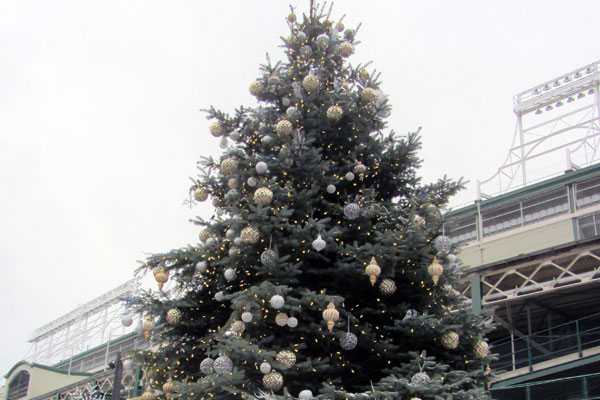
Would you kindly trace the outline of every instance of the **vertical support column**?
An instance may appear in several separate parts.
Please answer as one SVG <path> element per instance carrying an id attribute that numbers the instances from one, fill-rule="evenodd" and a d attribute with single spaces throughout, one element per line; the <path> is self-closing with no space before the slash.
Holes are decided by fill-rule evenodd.
<path id="1" fill-rule="evenodd" d="M 587 378 L 585 375 L 582 379 L 582 385 L 583 399 L 589 399 L 588 385 Z"/>
<path id="2" fill-rule="evenodd" d="M 516 368 L 516 360 L 515 343 L 514 330 L 512 329 L 510 331 L 511 342 L 512 368 L 514 371 Z M 508 320 L 508 322 L 512 328 L 513 324 L 511 308 L 510 304 L 507 302 L 506 304 L 506 308 Z"/>
<path id="3" fill-rule="evenodd" d="M 133 397 L 137 397 L 141 395 L 142 390 L 141 389 L 142 370 L 140 365 L 139 364 L 136 368 L 134 379 Z"/>
<path id="4" fill-rule="evenodd" d="M 481 313 L 482 309 L 481 283 L 480 276 L 479 274 L 473 274 L 471 277 L 471 289 L 472 311 L 474 313 Z"/>
<path id="5" fill-rule="evenodd" d="M 520 111 L 517 115 L 517 129 L 519 134 L 520 148 L 520 161 L 522 176 L 522 180 L 523 186 L 527 186 L 526 163 L 525 161 L 526 157 L 525 142 L 524 135 L 522 127 L 522 115 Z"/>
<path id="6" fill-rule="evenodd" d="M 577 320 L 575 321 L 576 333 L 577 345 L 579 359 L 580 358 L 582 357 L 582 344 L 580 331 L 579 324 L 579 320 Z"/>

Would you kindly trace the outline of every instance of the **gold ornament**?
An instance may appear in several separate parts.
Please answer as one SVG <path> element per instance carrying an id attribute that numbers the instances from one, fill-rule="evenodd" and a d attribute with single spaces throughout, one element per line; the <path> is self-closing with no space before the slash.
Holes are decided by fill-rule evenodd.
<path id="1" fill-rule="evenodd" d="M 292 367 L 296 362 L 296 356 L 294 352 L 287 350 L 283 350 L 277 353 L 276 360 L 277 362 L 283 365 L 284 369 L 287 369 Z"/>
<path id="2" fill-rule="evenodd" d="M 285 137 L 289 136 L 292 132 L 293 127 L 291 123 L 287 120 L 283 120 L 279 121 L 276 126 L 276 130 L 277 134 L 281 137 Z"/>
<path id="3" fill-rule="evenodd" d="M 254 200 L 257 204 L 262 205 L 267 205 L 272 202 L 273 195 L 272 191 L 269 189 L 265 187 L 260 187 L 262 188 L 257 189 L 254 194 Z"/>
<path id="4" fill-rule="evenodd" d="M 164 283 L 167 282 L 169 275 L 167 270 L 163 267 L 162 266 L 158 266 L 153 269 L 153 274 L 155 279 L 158 284 L 159 290 L 162 290 Z"/>
<path id="5" fill-rule="evenodd" d="M 211 236 L 211 234 L 209 230 L 207 229 L 202 229 L 199 233 L 199 240 L 203 243 L 205 243 Z"/>
<path id="6" fill-rule="evenodd" d="M 371 261 L 365 269 L 365 274 L 369 276 L 369 279 L 372 285 L 374 285 L 377 279 L 381 272 L 381 269 L 377 263 L 374 257 L 372 257 Z"/>
<path id="7" fill-rule="evenodd" d="M 238 165 L 236 160 L 235 160 L 231 158 L 225 158 L 221 163 L 221 170 L 224 174 L 228 175 L 233 174 L 236 170 Z"/>
<path id="8" fill-rule="evenodd" d="M 155 400 L 156 398 L 156 397 L 149 387 L 148 387 L 142 395 L 141 398 L 141 400 Z"/>
<path id="9" fill-rule="evenodd" d="M 343 32 L 345 28 L 344 24 L 341 22 L 340 22 L 336 25 L 336 29 L 339 31 L 337 32 Z"/>
<path id="10" fill-rule="evenodd" d="M 200 202 L 206 201 L 208 197 L 208 192 L 203 188 L 197 188 L 194 192 L 194 199 Z"/>
<path id="11" fill-rule="evenodd" d="M 295 12 L 294 14 L 293 12 L 288 15 L 287 19 L 290 23 L 294 23 L 295 22 L 297 18 Z"/>
<path id="12" fill-rule="evenodd" d="M 442 345 L 447 349 L 451 350 L 457 348 L 459 343 L 459 336 L 456 332 L 452 331 L 448 331 L 442 336 L 441 341 Z"/>
<path id="13" fill-rule="evenodd" d="M 273 75 L 269 77 L 267 82 L 268 82 L 269 85 L 279 85 L 280 83 L 280 78 L 278 76 L 274 75 Z"/>
<path id="14" fill-rule="evenodd" d="M 482 340 L 478 340 L 475 345 L 474 348 L 474 353 L 476 358 L 482 359 L 486 357 L 488 355 L 489 351 L 489 346 L 486 342 Z"/>
<path id="15" fill-rule="evenodd" d="M 180 310 L 176 308 L 172 308 L 167 312 L 166 317 L 167 322 L 172 325 L 177 325 L 180 321 L 182 317 L 182 314 Z"/>
<path id="16" fill-rule="evenodd" d="M 231 330 L 239 334 L 243 333 L 245 330 L 245 325 L 243 321 L 237 320 L 236 322 L 235 320 L 231 326 Z"/>
<path id="17" fill-rule="evenodd" d="M 339 52 L 342 57 L 348 57 L 354 53 L 354 46 L 349 42 L 345 41 L 340 44 L 339 48 Z"/>
<path id="18" fill-rule="evenodd" d="M 148 340 L 152 333 L 155 326 L 150 316 L 147 316 L 146 320 L 143 322 L 142 327 L 144 334 L 145 339 Z"/>
<path id="19" fill-rule="evenodd" d="M 230 178 L 228 181 L 228 187 L 231 189 L 237 189 L 239 185 L 239 183 L 237 179 L 235 178 Z"/>
<path id="20" fill-rule="evenodd" d="M 360 72 L 360 78 L 365 81 L 366 81 L 370 78 L 370 74 L 369 73 L 366 69 L 362 69 Z"/>
<path id="21" fill-rule="evenodd" d="M 329 331 L 331 332 L 335 324 L 335 323 L 339 318 L 339 312 L 337 311 L 333 302 L 330 302 L 327 307 L 327 309 L 323 311 L 322 315 L 324 320 L 327 321 L 327 326 Z"/>
<path id="22" fill-rule="evenodd" d="M 241 231 L 240 236 L 243 242 L 246 243 L 253 244 L 258 242 L 260 236 L 258 230 L 252 226 L 248 226 Z"/>
<path id="23" fill-rule="evenodd" d="M 379 287 L 380 293 L 386 296 L 388 296 L 394 294 L 396 290 L 396 285 L 394 281 L 390 279 L 383 279 L 380 283 Z"/>
<path id="24" fill-rule="evenodd" d="M 169 377 L 167 381 L 164 383 L 162 387 L 163 391 L 168 398 L 169 394 L 174 392 L 175 390 L 175 389 L 172 378 Z"/>
<path id="25" fill-rule="evenodd" d="M 319 81 L 317 77 L 313 75 L 308 75 L 302 80 L 302 85 L 307 92 L 312 92 L 318 89 L 319 87 Z"/>
<path id="26" fill-rule="evenodd" d="M 341 107 L 335 105 L 328 107 L 326 114 L 329 119 L 334 121 L 336 122 L 340 120 L 343 114 L 343 111 Z"/>
<path id="27" fill-rule="evenodd" d="M 366 103 L 370 103 L 372 102 L 376 99 L 377 93 L 374 88 L 366 87 L 368 88 L 363 89 L 360 94 L 361 100 L 365 102 Z"/>
<path id="28" fill-rule="evenodd" d="M 428 268 L 428 272 L 432 277 L 432 279 L 434 283 L 434 285 L 437 285 L 439 278 L 445 270 L 438 260 L 436 256 L 434 258 L 431 265 L 430 264 Z"/>
<path id="29" fill-rule="evenodd" d="M 270 390 L 277 391 L 281 389 L 283 385 L 283 379 L 282 375 L 278 372 L 272 370 L 272 371 L 264 375 L 263 380 L 263 384 L 266 389 Z"/>
<path id="30" fill-rule="evenodd" d="M 224 127 L 222 123 L 218 121 L 212 123 L 209 128 L 211 134 L 215 137 L 219 137 L 223 135 L 224 131 Z"/>
<path id="31" fill-rule="evenodd" d="M 264 85 L 262 82 L 258 81 L 254 81 L 249 85 L 249 89 L 250 93 L 254 96 L 258 96 L 263 93 L 264 89 Z"/>

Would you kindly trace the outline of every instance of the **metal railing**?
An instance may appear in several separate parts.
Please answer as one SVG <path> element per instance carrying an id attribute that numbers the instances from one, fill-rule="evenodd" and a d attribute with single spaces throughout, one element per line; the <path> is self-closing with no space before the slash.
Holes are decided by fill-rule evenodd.
<path id="1" fill-rule="evenodd" d="M 570 354 L 576 354 L 578 358 L 583 357 L 583 351 L 600 345 L 600 313 L 560 325 L 520 338 L 492 344 L 491 351 L 499 355 L 498 359 L 490 365 L 497 372 L 527 368 L 531 371 L 535 370 L 535 365 L 547 361 Z"/>
<path id="2" fill-rule="evenodd" d="M 491 397 L 496 400 L 595 400 L 600 399 L 600 373 L 587 374 L 540 381 L 530 382 L 495 388 L 493 386 L 490 390 Z"/>

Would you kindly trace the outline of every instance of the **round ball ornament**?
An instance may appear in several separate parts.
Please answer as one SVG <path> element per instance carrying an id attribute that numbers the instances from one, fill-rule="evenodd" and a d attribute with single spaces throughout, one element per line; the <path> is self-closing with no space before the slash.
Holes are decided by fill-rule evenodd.
<path id="1" fill-rule="evenodd" d="M 451 245 L 451 240 L 448 236 L 442 235 L 437 237 L 434 241 L 434 245 L 437 250 L 442 253 L 447 253 L 450 251 Z"/>
<path id="2" fill-rule="evenodd" d="M 238 276 L 233 268 L 229 268 L 225 270 L 224 275 L 224 276 L 227 281 L 231 281 L 235 279 Z"/>
<path id="3" fill-rule="evenodd" d="M 291 102 L 289 98 L 285 97 L 283 97 L 281 101 L 283 106 L 287 107 L 288 106 L 289 106 Z"/>
<path id="4" fill-rule="evenodd" d="M 243 322 L 247 323 L 251 322 L 253 317 L 251 313 L 247 311 L 243 313 L 242 312 L 241 318 Z"/>
<path id="5" fill-rule="evenodd" d="M 370 103 L 374 101 L 375 100 L 377 96 L 377 92 L 372 88 L 366 88 L 361 91 L 360 96 L 362 101 L 366 103 Z"/>
<path id="6" fill-rule="evenodd" d="M 305 33 L 301 31 L 296 34 L 296 40 L 301 43 L 305 41 L 306 39 L 306 35 Z"/>
<path id="7" fill-rule="evenodd" d="M 326 243 L 322 238 L 320 234 L 319 234 L 316 239 L 312 242 L 312 247 L 318 252 L 322 251 L 326 247 Z"/>
<path id="8" fill-rule="evenodd" d="M 121 317 L 121 322 L 123 326 L 128 327 L 132 325 L 133 321 L 131 315 L 127 314 L 123 314 Z"/>
<path id="9" fill-rule="evenodd" d="M 411 380 L 411 384 L 417 385 L 421 385 L 426 384 L 430 382 L 430 378 L 426 373 L 422 372 L 419 372 L 412 376 Z"/>
<path id="10" fill-rule="evenodd" d="M 301 47 L 299 52 L 301 57 L 308 59 L 312 54 L 312 49 L 310 46 L 306 45 L 302 47 Z"/>
<path id="11" fill-rule="evenodd" d="M 380 274 L 381 273 L 381 269 L 377 263 L 374 257 L 370 260 L 370 262 L 365 269 L 365 273 L 368 277 L 373 287 L 375 283 L 377 278 Z"/>
<path id="12" fill-rule="evenodd" d="M 206 375 L 210 375 L 210 374 L 214 373 L 214 361 L 212 358 L 208 357 L 203 360 L 200 364 L 200 371 Z"/>
<path id="13" fill-rule="evenodd" d="M 361 163 L 359 163 L 354 166 L 353 170 L 355 174 L 363 174 L 365 173 L 367 169 L 365 165 Z"/>
<path id="14" fill-rule="evenodd" d="M 294 14 L 293 12 L 288 15 L 287 19 L 290 23 L 294 23 L 295 22 L 297 18 L 295 12 Z"/>
<path id="15" fill-rule="evenodd" d="M 335 324 L 335 323 L 339 318 L 339 311 L 337 311 L 333 302 L 330 302 L 327 307 L 327 309 L 323 311 L 322 315 L 324 320 L 327 321 L 327 326 L 329 331 L 331 332 Z"/>
<path id="16" fill-rule="evenodd" d="M 299 393 L 298 398 L 301 400 L 308 400 L 313 399 L 313 394 L 311 390 L 306 389 L 304 390 L 303 390 Z"/>
<path id="17" fill-rule="evenodd" d="M 284 298 L 280 295 L 275 295 L 271 297 L 270 302 L 271 307 L 275 309 L 280 309 L 284 306 L 285 302 Z"/>
<path id="18" fill-rule="evenodd" d="M 228 253 L 230 257 L 234 257 L 242 252 L 241 251 L 239 248 L 235 247 L 231 247 L 228 252 Z"/>
<path id="19" fill-rule="evenodd" d="M 225 130 L 223 125 L 221 122 L 217 121 L 212 123 L 209 128 L 211 134 L 215 137 L 219 137 L 223 135 Z"/>
<path id="20" fill-rule="evenodd" d="M 288 327 L 293 328 L 294 328 L 298 326 L 298 322 L 297 318 L 293 317 L 289 317 L 287 321 L 287 323 Z"/>
<path id="21" fill-rule="evenodd" d="M 281 389 L 283 385 L 283 378 L 281 374 L 276 371 L 272 371 L 264 375 L 263 380 L 263 385 L 266 389 L 270 390 L 277 391 Z"/>
<path id="22" fill-rule="evenodd" d="M 254 201 L 259 205 L 265 206 L 271 203 L 273 196 L 273 192 L 269 189 L 265 187 L 260 187 L 262 188 L 257 189 L 254 194 Z"/>
<path id="23" fill-rule="evenodd" d="M 268 374 L 271 370 L 272 369 L 271 365 L 267 362 L 262 362 L 264 363 L 261 363 L 259 368 L 260 368 L 261 373 L 266 374 Z"/>
<path id="24" fill-rule="evenodd" d="M 234 238 L 233 242 L 235 246 L 241 246 L 243 242 L 242 238 L 241 237 L 238 237 Z"/>
<path id="25" fill-rule="evenodd" d="M 394 294 L 397 288 L 395 282 L 391 279 L 384 279 L 380 282 L 379 289 L 379 290 L 382 295 L 389 296 Z"/>
<path id="26" fill-rule="evenodd" d="M 257 185 L 258 181 L 255 177 L 249 177 L 247 180 L 247 184 L 251 187 L 255 187 Z"/>
<path id="27" fill-rule="evenodd" d="M 268 267 L 272 267 L 276 265 L 278 257 L 274 250 L 269 249 L 264 251 L 263 251 L 260 258 L 263 265 Z"/>
<path id="28" fill-rule="evenodd" d="M 175 308 L 171 308 L 167 313 L 166 315 L 166 319 L 168 323 L 172 325 L 176 325 L 181 321 L 182 315 L 181 311 L 179 309 Z"/>
<path id="29" fill-rule="evenodd" d="M 324 34 L 321 34 L 317 36 L 316 40 L 321 46 L 326 47 L 328 46 L 330 39 L 328 35 Z"/>
<path id="30" fill-rule="evenodd" d="M 335 105 L 329 107 L 326 112 L 327 118 L 335 122 L 339 121 L 342 117 L 343 115 L 343 111 L 341 107 Z"/>
<path id="31" fill-rule="evenodd" d="M 194 192 L 194 198 L 196 201 L 203 202 L 207 200 L 208 196 L 208 192 L 203 188 L 197 188 Z"/>
<path id="32" fill-rule="evenodd" d="M 421 216 L 417 214 L 413 217 L 413 221 L 417 226 L 421 227 L 425 226 L 425 219 Z"/>
<path id="33" fill-rule="evenodd" d="M 281 327 L 286 326 L 289 318 L 288 318 L 287 314 L 283 313 L 278 313 L 275 318 L 275 321 L 277 325 Z"/>
<path id="34" fill-rule="evenodd" d="M 428 272 L 431 276 L 435 286 L 436 285 L 437 285 L 440 276 L 443 274 L 444 270 L 443 266 L 438 261 L 437 257 L 434 257 L 433 261 L 431 262 L 433 263 L 428 266 Z"/>
<path id="35" fill-rule="evenodd" d="M 350 42 L 346 41 L 345 41 L 340 44 L 339 48 L 339 52 L 342 57 L 348 57 L 354 53 L 354 47 Z"/>
<path id="36" fill-rule="evenodd" d="M 295 365 L 296 361 L 296 356 L 294 352 L 287 350 L 283 350 L 279 352 L 278 353 L 276 357 L 276 361 L 282 365 L 284 369 L 286 369 L 290 368 Z"/>
<path id="37" fill-rule="evenodd" d="M 213 364 L 214 369 L 217 374 L 222 375 L 227 374 L 231 372 L 233 368 L 233 363 L 231 359 L 229 357 L 225 356 L 219 356 L 214 362 L 214 366 Z"/>
<path id="38" fill-rule="evenodd" d="M 135 365 L 134 361 L 130 359 L 127 359 L 123 361 L 123 370 L 128 371 L 133 371 Z"/>
<path id="39" fill-rule="evenodd" d="M 210 237 L 206 240 L 205 244 L 207 248 L 214 248 L 217 246 L 217 242 L 215 238 L 211 237 Z"/>
<path id="40" fill-rule="evenodd" d="M 227 158 L 223 160 L 222 161 L 220 167 L 222 172 L 226 175 L 230 175 L 234 173 L 237 170 L 238 162 L 231 158 Z"/>
<path id="41" fill-rule="evenodd" d="M 263 92 L 265 88 L 263 83 L 259 81 L 253 81 L 249 86 L 249 90 L 252 95 L 254 96 L 258 96 L 263 93 Z"/>
<path id="42" fill-rule="evenodd" d="M 297 119 L 300 115 L 300 113 L 297 107 L 289 107 L 286 111 L 286 116 L 290 119 L 292 120 Z"/>
<path id="43" fill-rule="evenodd" d="M 238 321 L 234 321 L 230 329 L 237 333 L 243 333 L 245 330 L 245 325 L 243 321 L 242 321 L 236 320 Z"/>
<path id="44" fill-rule="evenodd" d="M 331 184 L 329 185 L 328 185 L 326 189 L 329 194 L 332 194 L 336 192 L 336 188 L 335 185 Z"/>
<path id="45" fill-rule="evenodd" d="M 336 26 L 336 30 L 339 32 L 343 32 L 345 28 L 344 24 L 341 22 L 339 22 Z"/>
<path id="46" fill-rule="evenodd" d="M 455 349 L 458 347 L 459 343 L 459 336 L 456 332 L 452 331 L 448 331 L 442 336 L 441 341 L 443 347 L 450 350 Z"/>
<path id="47" fill-rule="evenodd" d="M 219 302 L 223 301 L 225 297 L 224 298 L 224 293 L 222 291 L 218 291 L 220 292 L 215 293 L 214 297 L 216 301 L 220 301 Z"/>
<path id="48" fill-rule="evenodd" d="M 278 76 L 274 75 L 273 75 L 268 78 L 267 83 L 270 85 L 279 85 L 280 83 L 280 79 Z"/>
<path id="49" fill-rule="evenodd" d="M 369 72 L 365 69 L 362 69 L 359 74 L 360 74 L 360 78 L 365 81 L 367 81 L 368 80 L 370 76 Z"/>
<path id="50" fill-rule="evenodd" d="M 237 189 L 239 187 L 239 183 L 237 179 L 235 178 L 230 178 L 228 181 L 228 187 L 231 189 Z"/>
<path id="51" fill-rule="evenodd" d="M 266 173 L 268 169 L 268 165 L 264 161 L 260 161 L 256 164 L 255 168 L 256 172 L 262 175 Z"/>
<path id="52" fill-rule="evenodd" d="M 258 242 L 260 236 L 258 230 L 252 226 L 248 226 L 241 231 L 240 236 L 243 242 L 249 244 L 253 244 Z"/>
<path id="53" fill-rule="evenodd" d="M 358 340 L 357 336 L 354 334 L 350 332 L 346 332 L 340 339 L 340 346 L 345 350 L 352 350 L 357 346 Z"/>
<path id="54" fill-rule="evenodd" d="M 292 133 L 293 127 L 290 121 L 284 119 L 284 120 L 279 121 L 276 125 L 276 130 L 277 134 L 281 137 L 286 137 L 290 135 Z"/>
<path id="55" fill-rule="evenodd" d="M 319 87 L 319 81 L 317 77 L 313 75 L 308 75 L 302 80 L 302 85 L 306 91 L 311 92 L 316 91 Z"/>
<path id="56" fill-rule="evenodd" d="M 195 267 L 196 272 L 201 273 L 205 272 L 206 271 L 208 266 L 206 262 L 202 261 L 201 261 L 197 263 Z"/>
<path id="57" fill-rule="evenodd" d="M 355 177 L 354 173 L 350 172 L 347 172 L 345 176 L 345 179 L 348 181 L 353 181 Z"/>
<path id="58" fill-rule="evenodd" d="M 232 140 L 238 142 L 241 138 L 241 134 L 238 132 L 232 132 L 229 136 Z"/>
<path id="59" fill-rule="evenodd" d="M 482 340 L 478 340 L 475 345 L 474 348 L 474 353 L 476 358 L 481 359 L 485 358 L 489 353 L 489 346 L 486 342 Z"/>
<path id="60" fill-rule="evenodd" d="M 344 206 L 344 217 L 350 220 L 353 220 L 359 217 L 360 213 L 360 206 L 356 203 L 351 203 Z"/>

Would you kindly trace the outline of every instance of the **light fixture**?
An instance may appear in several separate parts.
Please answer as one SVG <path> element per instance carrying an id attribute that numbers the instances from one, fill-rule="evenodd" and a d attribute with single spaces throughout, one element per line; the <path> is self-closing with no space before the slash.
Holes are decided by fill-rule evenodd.
<path id="1" fill-rule="evenodd" d="M 561 107 L 564 103 L 561 101 L 557 102 L 556 105 L 557 107 Z"/>
<path id="2" fill-rule="evenodd" d="M 554 86 L 556 87 L 560 86 L 560 82 L 558 80 L 554 82 Z"/>
<path id="3" fill-rule="evenodd" d="M 586 71 L 585 69 L 586 74 L 588 74 L 592 73 L 592 69 L 591 67 L 587 67 Z"/>
<path id="4" fill-rule="evenodd" d="M 540 109 L 539 109 L 534 113 L 537 115 L 539 115 L 543 113 L 544 112 Z"/>
<path id="5" fill-rule="evenodd" d="M 550 85 L 548 84 L 546 84 L 543 88 L 544 91 L 546 91 L 550 89 Z"/>
<path id="6" fill-rule="evenodd" d="M 553 107 L 552 105 L 548 105 L 546 108 L 546 111 L 550 111 L 554 108 Z"/>
<path id="7" fill-rule="evenodd" d="M 594 89 L 593 88 L 588 90 L 588 94 L 590 95 L 594 93 Z"/>
<path id="8" fill-rule="evenodd" d="M 536 88 L 533 92 L 533 96 L 534 95 L 540 94 L 540 88 Z"/>
<path id="9" fill-rule="evenodd" d="M 582 92 L 578 94 L 577 98 L 580 99 L 585 97 L 585 93 Z"/>
<path id="10" fill-rule="evenodd" d="M 580 71 L 579 71 L 575 73 L 574 77 L 576 78 L 580 78 L 582 76 Z"/>
<path id="11" fill-rule="evenodd" d="M 575 100 L 574 97 L 573 98 L 572 96 L 568 98 L 567 101 L 569 103 L 573 102 Z"/>
<path id="12" fill-rule="evenodd" d="M 567 76 L 564 80 L 565 83 L 572 81 L 571 80 L 570 76 Z"/>

